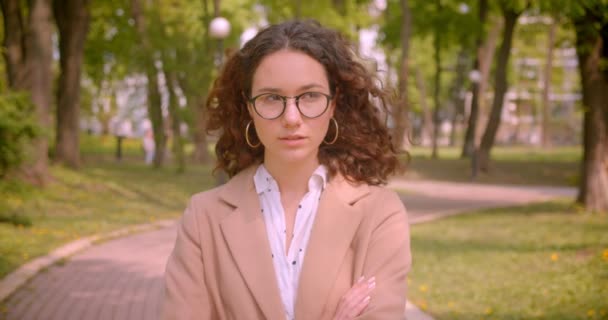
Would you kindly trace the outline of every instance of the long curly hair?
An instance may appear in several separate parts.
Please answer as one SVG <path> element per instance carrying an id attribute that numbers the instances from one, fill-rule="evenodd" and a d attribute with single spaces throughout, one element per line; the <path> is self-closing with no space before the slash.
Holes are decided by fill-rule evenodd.
<path id="1" fill-rule="evenodd" d="M 359 61 L 351 43 L 336 31 L 322 27 L 317 21 L 291 21 L 270 26 L 260 32 L 241 49 L 235 52 L 229 57 L 214 84 L 206 102 L 207 122 L 206 126 L 208 133 L 219 133 L 219 139 L 215 149 L 218 161 L 215 170 L 224 170 L 231 177 L 254 163 L 263 162 L 264 146 L 253 148 L 249 147 L 245 138 L 245 127 L 252 120 L 247 110 L 247 97 L 251 97 L 252 79 L 256 69 L 264 57 L 277 51 L 287 49 L 302 52 L 313 58 L 324 66 L 329 82 L 331 93 L 334 97 L 336 106 L 334 116 L 339 125 L 339 133 L 331 123 L 324 141 L 330 141 L 338 134 L 337 140 L 331 145 L 322 143 L 319 148 L 318 158 L 320 163 L 328 167 L 330 176 L 334 176 L 338 172 L 351 182 L 375 185 L 385 184 L 389 175 L 400 169 L 400 164 L 382 115 L 388 115 L 386 104 L 391 95 L 389 91 L 382 88 L 380 83 Z M 252 140 L 258 139 L 253 129 L 249 133 Z"/>

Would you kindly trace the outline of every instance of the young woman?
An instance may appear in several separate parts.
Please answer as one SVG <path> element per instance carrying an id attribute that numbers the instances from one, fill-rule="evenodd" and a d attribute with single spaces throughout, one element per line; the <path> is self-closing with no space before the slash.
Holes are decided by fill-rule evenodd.
<path id="1" fill-rule="evenodd" d="M 196 195 L 191 200 L 179 224 L 177 240 L 166 269 L 163 319 L 369 319 L 402 319 L 405 311 L 407 276 L 411 263 L 408 222 L 405 208 L 396 193 L 381 187 L 398 167 L 396 154 L 375 102 L 385 100 L 386 94 L 356 58 L 351 45 L 339 34 L 310 21 L 293 21 L 267 27 L 227 61 L 211 92 L 208 105 L 208 130 L 221 133 L 217 145 L 218 169 L 226 171 L 231 178 L 225 185 Z"/>

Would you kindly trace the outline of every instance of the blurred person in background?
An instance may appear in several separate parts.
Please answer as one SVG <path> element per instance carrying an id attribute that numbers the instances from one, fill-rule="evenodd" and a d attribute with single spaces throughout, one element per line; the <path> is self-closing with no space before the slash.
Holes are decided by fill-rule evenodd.
<path id="1" fill-rule="evenodd" d="M 152 129 L 151 128 L 147 128 L 144 132 L 142 139 L 142 146 L 144 151 L 145 157 L 145 163 L 148 164 L 152 164 L 154 158 L 155 152 L 155 143 Z"/>

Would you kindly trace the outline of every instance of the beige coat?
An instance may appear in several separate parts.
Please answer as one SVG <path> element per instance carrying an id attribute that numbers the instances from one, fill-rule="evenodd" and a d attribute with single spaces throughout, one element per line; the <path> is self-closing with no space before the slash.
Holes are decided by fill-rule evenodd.
<path id="1" fill-rule="evenodd" d="M 235 176 L 225 185 L 193 196 L 179 224 L 176 243 L 168 262 L 165 277 L 165 294 L 162 306 L 162 319 L 236 319 L 240 320 L 255 319 L 285 320 L 285 314 L 279 293 L 263 218 L 253 181 L 256 167 L 251 167 Z M 331 179 L 321 197 L 301 273 L 295 309 L 295 319 L 300 320 L 331 319 L 343 294 L 363 275 L 367 277 L 375 276 L 377 285 L 372 294 L 370 304 L 358 319 L 402 319 L 405 307 L 407 282 L 406 277 L 411 264 L 408 221 L 405 208 L 395 192 L 379 187 L 363 184 L 354 186 L 338 175 Z"/>

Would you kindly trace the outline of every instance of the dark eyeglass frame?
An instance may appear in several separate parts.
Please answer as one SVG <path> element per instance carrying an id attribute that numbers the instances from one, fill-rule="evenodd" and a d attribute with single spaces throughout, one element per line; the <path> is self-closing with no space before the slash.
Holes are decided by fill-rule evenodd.
<path id="1" fill-rule="evenodd" d="M 273 120 L 281 117 L 284 113 L 286 109 L 287 103 L 287 99 L 295 99 L 296 107 L 301 115 L 306 118 L 311 119 L 317 118 L 324 114 L 327 110 L 333 97 L 332 95 L 326 94 L 321 92 L 313 91 L 308 91 L 295 96 L 284 96 L 274 93 L 266 92 L 268 93 L 262 93 L 253 97 L 247 99 L 249 103 L 251 103 L 255 112 L 264 119 L 269 120 Z M 319 115 L 312 117 L 305 115 L 300 108 L 299 103 L 299 99 L 304 95 L 310 93 L 320 94 L 326 97 L 326 105 L 323 111 Z M 256 107 L 255 102 L 257 98 L 265 95 L 274 95 L 281 98 L 283 105 L 283 109 L 276 117 L 270 118 L 265 117 L 260 114 Z"/>

